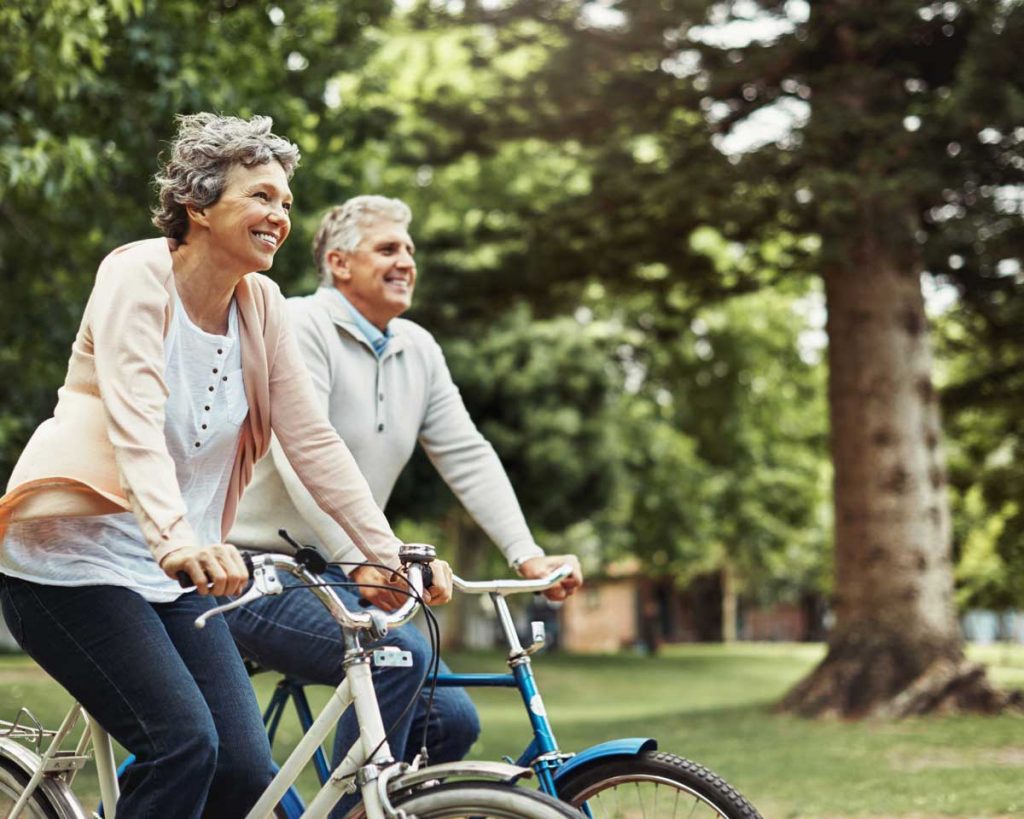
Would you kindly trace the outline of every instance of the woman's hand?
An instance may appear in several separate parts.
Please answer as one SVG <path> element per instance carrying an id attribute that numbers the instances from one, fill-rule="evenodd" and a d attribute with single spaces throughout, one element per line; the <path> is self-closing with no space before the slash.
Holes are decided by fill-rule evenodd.
<path id="1" fill-rule="evenodd" d="M 393 611 L 401 606 L 409 596 L 401 590 L 407 588 L 406 579 L 400 575 L 383 571 L 370 565 L 361 565 L 349 572 L 350 578 L 360 586 L 360 594 L 374 606 L 388 612 Z M 452 569 L 445 560 L 434 560 L 429 564 L 433 572 L 433 584 L 424 590 L 423 600 L 430 605 L 438 605 L 449 602 L 452 595 Z M 375 588 L 383 585 L 387 588 Z"/>
<path id="2" fill-rule="evenodd" d="M 212 594 L 216 596 L 236 595 L 242 592 L 248 583 L 250 578 L 239 551 L 231 544 L 221 543 L 176 550 L 165 557 L 161 563 L 161 568 L 171 579 L 177 579 L 178 572 L 184 572 L 196 587 L 197 592 L 201 595 Z"/>

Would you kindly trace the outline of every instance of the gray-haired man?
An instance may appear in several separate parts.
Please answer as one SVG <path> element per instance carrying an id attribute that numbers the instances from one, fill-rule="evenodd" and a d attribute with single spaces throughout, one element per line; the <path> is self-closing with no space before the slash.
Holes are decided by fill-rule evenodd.
<path id="1" fill-rule="evenodd" d="M 583 581 L 575 556 L 547 556 L 534 541 L 507 476 L 494 451 L 474 425 L 451 378 L 440 347 L 423 327 L 398 317 L 410 307 L 416 281 L 415 249 L 408 230 L 412 212 L 400 200 L 360 195 L 325 214 L 314 242 L 314 256 L 321 275 L 321 286 L 313 295 L 289 300 L 295 332 L 315 386 L 334 425 L 348 445 L 382 508 L 418 441 L 455 494 L 522 577 L 541 577 L 565 562 L 573 563 L 574 574 L 548 593 L 552 599 L 564 599 Z M 229 622 L 236 640 L 244 652 L 266 666 L 309 681 L 336 685 L 342 677 L 342 651 L 336 624 L 310 595 L 270 597 L 235 612 Z M 279 446 L 272 446 L 273 457 L 262 461 L 241 506 L 230 541 L 246 548 L 279 549 L 277 530 L 283 526 L 299 541 L 318 543 L 334 561 L 362 562 L 362 556 L 339 527 L 323 513 L 298 480 Z M 465 756 L 480 730 L 476 711 L 463 689 L 438 689 L 429 720 L 428 748 L 432 762 L 457 760 Z M 410 700 L 422 676 L 429 650 L 421 633 L 410 625 L 393 631 L 386 640 L 414 653 L 415 667 L 375 669 L 374 675 L 385 726 L 391 726 Z M 397 758 L 411 760 L 419 748 L 419 736 L 427 716 L 423 702 L 390 734 L 390 745 Z M 354 719 L 348 714 L 341 720 L 335 746 L 335 764 L 357 735 Z M 391 609 L 403 602 L 401 594 L 365 586 L 360 592 L 380 608 Z M 356 583 L 387 585 L 390 575 L 365 564 L 348 572 Z M 355 800 L 349 798 L 339 806 L 339 814 Z M 345 601 L 354 604 L 358 595 L 353 591 Z"/>

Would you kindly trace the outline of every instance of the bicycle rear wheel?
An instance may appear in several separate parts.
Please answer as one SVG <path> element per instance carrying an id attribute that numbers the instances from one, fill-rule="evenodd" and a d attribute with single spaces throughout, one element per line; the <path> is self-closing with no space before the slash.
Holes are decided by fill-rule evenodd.
<path id="1" fill-rule="evenodd" d="M 567 803 L 580 808 L 585 804 L 588 814 L 595 819 L 661 819 L 665 817 L 744 819 L 761 819 L 760 814 L 738 791 L 709 769 L 672 754 L 649 750 L 636 756 L 601 759 L 567 774 L 564 780 L 555 781 L 559 796 Z"/>
<path id="2" fill-rule="evenodd" d="M 461 819 L 468 817 L 487 819 L 565 819 L 569 817 L 581 818 L 579 812 L 543 793 L 509 785 L 489 782 L 454 782 L 431 787 L 394 800 L 394 806 L 423 819 Z"/>
<path id="3" fill-rule="evenodd" d="M 7 816 L 23 792 L 30 778 L 17 764 L 8 758 L 0 757 L 0 816 Z M 23 810 L 19 814 L 19 819 L 64 819 L 75 814 L 56 802 L 46 792 L 41 785 L 35 791 Z"/>

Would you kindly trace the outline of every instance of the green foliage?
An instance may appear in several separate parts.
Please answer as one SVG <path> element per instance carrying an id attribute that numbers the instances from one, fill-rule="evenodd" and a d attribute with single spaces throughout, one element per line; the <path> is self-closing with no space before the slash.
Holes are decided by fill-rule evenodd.
<path id="1" fill-rule="evenodd" d="M 446 345 L 450 365 L 474 417 L 481 419 L 480 429 L 500 453 L 531 519 L 540 527 L 558 531 L 606 506 L 613 490 L 617 465 L 622 460 L 621 444 L 616 438 L 615 394 L 621 387 L 622 375 L 613 367 L 613 352 L 617 341 L 615 328 L 597 324 L 582 325 L 571 317 L 538 322 L 527 309 L 517 309 L 496 321 L 487 336 L 479 340 L 459 339 Z"/>
<path id="2" fill-rule="evenodd" d="M 1024 495 L 1024 467 L 1019 456 L 1024 427 L 1018 407 L 1024 394 L 1024 346 L 1011 341 L 1015 330 L 992 323 L 962 307 L 941 317 L 936 325 L 944 360 L 945 407 L 950 435 L 949 458 L 950 482 L 954 490 L 954 524 L 959 557 L 958 576 L 961 586 L 959 598 L 963 604 L 999 609 L 1019 606 L 1024 599 L 1024 512 L 1019 501 Z M 976 339 L 991 339 L 993 335 L 1003 337 L 981 345 Z M 1010 329 L 1008 336 L 1000 330 Z"/>
<path id="3" fill-rule="evenodd" d="M 810 344 L 806 310 L 820 310 L 820 299 L 811 292 L 800 298 L 765 291 L 695 310 L 688 327 L 680 328 L 672 316 L 659 320 L 646 313 L 651 326 L 638 352 L 647 373 L 642 391 L 660 408 L 664 423 L 688 435 L 694 446 L 687 459 L 703 466 L 693 498 L 699 503 L 705 525 L 681 530 L 699 534 L 705 559 L 680 551 L 672 562 L 672 569 L 682 580 L 699 570 L 718 569 L 726 560 L 748 584 L 749 592 L 769 597 L 780 592 L 825 587 L 828 524 L 826 508 L 824 373 L 819 350 Z M 689 471 L 677 467 L 676 483 L 667 475 L 663 491 L 669 499 L 687 484 L 679 482 Z M 663 536 L 654 542 L 672 543 Z"/>

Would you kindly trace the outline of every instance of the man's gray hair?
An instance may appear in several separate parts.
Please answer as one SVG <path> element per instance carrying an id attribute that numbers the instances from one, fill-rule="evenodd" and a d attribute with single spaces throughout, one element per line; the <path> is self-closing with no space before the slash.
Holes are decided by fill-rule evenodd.
<path id="1" fill-rule="evenodd" d="M 321 285 L 333 285 L 332 272 L 326 260 L 327 253 L 331 250 L 350 252 L 357 248 L 363 237 L 363 229 L 380 221 L 394 222 L 407 227 L 412 220 L 412 213 L 409 207 L 399 199 L 375 195 L 360 195 L 332 208 L 323 217 L 313 242 L 313 257 L 320 275 Z"/>
<path id="2" fill-rule="evenodd" d="M 247 167 L 278 161 L 290 180 L 300 160 L 299 148 L 289 141 L 272 133 L 272 118 L 265 116 L 255 116 L 248 120 L 205 112 L 177 117 L 178 131 L 171 145 L 170 157 L 154 178 L 159 197 L 159 204 L 153 211 L 152 222 L 165 236 L 182 241 L 190 228 L 186 207 L 205 208 L 217 202 L 224 190 L 229 169 L 239 163 Z"/>

